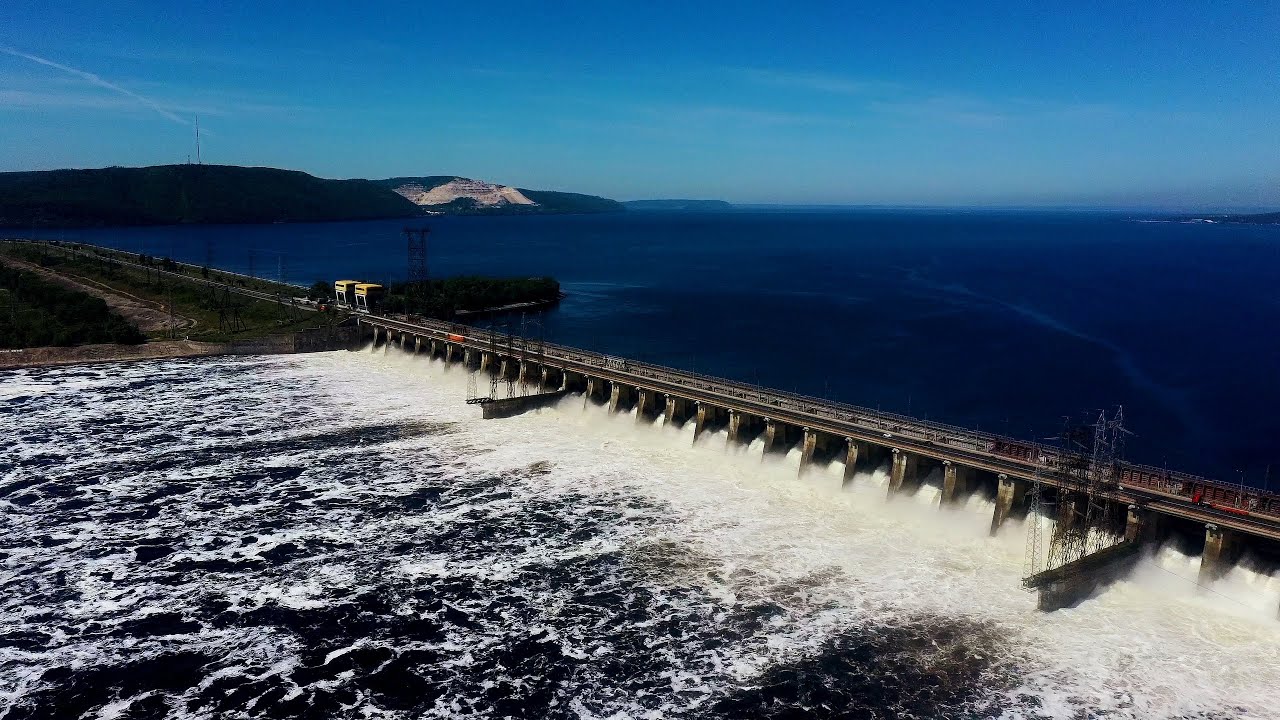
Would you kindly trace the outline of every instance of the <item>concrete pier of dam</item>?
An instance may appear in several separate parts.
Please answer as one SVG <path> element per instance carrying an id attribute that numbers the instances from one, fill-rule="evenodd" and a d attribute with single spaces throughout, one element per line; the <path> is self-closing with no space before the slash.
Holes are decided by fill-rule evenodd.
<path id="1" fill-rule="evenodd" d="M 302 352 L 355 346 L 371 336 L 374 350 L 387 353 L 391 347 L 444 360 L 520 387 L 519 397 L 486 399 L 487 417 L 504 417 L 540 407 L 571 392 L 618 412 L 635 410 L 637 420 L 659 416 L 666 425 L 695 424 L 695 441 L 708 430 L 725 429 L 732 442 L 762 441 L 765 453 L 784 452 L 799 444 L 801 475 L 814 464 L 844 461 L 843 484 L 854 482 L 858 469 L 889 468 L 888 497 L 910 494 L 940 471 L 939 508 L 963 503 L 968 495 L 979 492 L 993 499 L 991 533 L 1028 511 L 1028 498 L 1052 497 L 1059 518 L 1073 520 L 1080 501 L 1129 512 L 1122 538 L 1110 546 L 1024 579 L 1025 586 L 1040 585 L 1041 607 L 1072 604 L 1122 572 L 1125 562 L 1167 532 L 1195 538 L 1201 549 L 1200 586 L 1221 578 L 1246 551 L 1255 556 L 1280 556 L 1280 494 L 1126 461 L 1102 467 L 1103 483 L 1092 482 L 1075 455 L 1036 442 L 992 434 L 596 353 L 429 319 L 382 316 L 364 312 L 354 315 L 355 328 L 329 328 L 318 341 L 309 334 L 268 338 L 222 352 Z M 279 302 L 281 298 L 254 289 L 147 268 L 157 273 L 259 300 Z M 318 306 L 303 304 L 294 310 L 316 311 Z"/>
<path id="2" fill-rule="evenodd" d="M 394 342 L 400 347 L 520 383 L 522 396 L 497 401 L 484 417 L 507 417 L 575 393 L 616 413 L 635 411 L 637 421 L 658 421 L 676 427 L 693 422 L 695 443 L 708 431 L 724 430 L 731 444 L 761 441 L 765 455 L 800 449 L 800 475 L 817 463 L 842 462 L 844 484 L 853 483 L 858 470 L 888 466 L 887 498 L 915 494 L 927 478 L 941 478 L 938 508 L 947 509 L 980 492 L 993 499 L 990 534 L 1028 511 L 1028 496 L 1034 488 L 1052 494 L 1065 518 L 1085 485 L 1071 459 L 1058 448 L 691 373 L 556 345 L 540 344 L 534 354 L 528 347 L 475 328 L 427 320 L 408 321 L 362 314 L 357 323 L 384 350 Z M 1266 547 L 1280 555 L 1280 496 L 1167 470 L 1118 461 L 1112 471 L 1116 480 L 1101 490 L 1103 500 L 1129 515 L 1123 538 L 1111 546 L 1026 581 L 1039 590 L 1042 609 L 1070 606 L 1121 576 L 1157 534 L 1150 528 L 1178 528 L 1185 535 L 1196 533 L 1204 537 L 1200 583 L 1206 584 L 1224 575 L 1246 547 Z"/>

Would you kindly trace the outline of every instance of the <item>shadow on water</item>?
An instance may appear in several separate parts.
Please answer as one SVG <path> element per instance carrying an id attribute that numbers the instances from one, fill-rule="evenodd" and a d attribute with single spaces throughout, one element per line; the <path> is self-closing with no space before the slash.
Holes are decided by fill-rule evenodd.
<path id="1" fill-rule="evenodd" d="M 721 666 L 736 656 L 756 657 L 796 615 L 831 609 L 797 602 L 805 585 L 842 581 L 821 575 L 781 585 L 776 593 L 724 575 L 715 559 L 682 542 L 660 538 L 671 508 L 621 493 L 543 495 L 536 490 L 553 466 L 538 462 L 516 473 L 452 476 L 426 470 L 400 492 L 356 497 L 353 535 L 338 543 L 314 534 L 236 556 L 274 526 L 331 528 L 326 511 L 308 505 L 273 518 L 229 515 L 220 531 L 232 540 L 211 557 L 192 561 L 190 554 L 210 547 L 197 533 L 135 544 L 132 568 L 115 583 L 186 587 L 193 593 L 163 612 L 63 627 L 62 641 L 48 634 L 0 636 L 0 649 L 34 643 L 128 641 L 129 652 L 101 654 L 79 667 L 48 667 L 11 717 L 76 717 L 115 702 L 126 708 L 119 717 L 158 717 L 178 712 L 200 716 L 335 717 L 371 712 L 529 718 L 570 718 L 624 714 L 672 717 L 977 717 L 998 712 L 991 698 L 1005 680 L 997 671 L 1008 651 L 993 627 L 959 620 L 915 617 L 889 627 L 848 625 L 813 651 L 800 648 L 744 682 L 726 674 Z M 352 581 L 327 587 L 300 606 L 270 595 L 248 604 L 231 596 L 222 585 L 240 578 L 259 586 L 296 582 L 327 570 L 340 571 Z M 287 508 L 286 498 L 270 499 L 265 485 L 220 488 L 224 494 Z M 359 436 L 386 439 L 403 428 L 363 429 Z M 254 641 L 275 649 L 266 656 L 244 652 Z M 130 506 L 101 510 L 128 514 Z M 707 582 L 733 592 L 714 592 Z"/>
<path id="2" fill-rule="evenodd" d="M 258 457 L 305 452 L 314 453 L 337 449 L 379 445 L 418 437 L 453 432 L 453 423 L 417 421 L 415 422 L 381 423 L 321 430 L 266 440 L 243 440 L 244 436 L 239 430 L 207 430 L 203 437 L 215 441 L 211 445 L 150 455 L 134 464 L 132 469 L 136 471 L 192 467 L 218 463 L 228 458 L 243 457 Z"/>
<path id="3" fill-rule="evenodd" d="M 1005 643 L 992 626 L 965 620 L 934 617 L 914 619 L 908 624 L 850 630 L 828 640 L 816 652 L 771 667 L 745 686 L 714 702 L 709 714 L 725 718 L 855 718 L 906 717 L 931 718 L 979 718 L 999 716 L 1004 709 L 992 690 L 1010 687 L 1012 679 L 1000 667 L 999 657 L 1005 652 Z"/>

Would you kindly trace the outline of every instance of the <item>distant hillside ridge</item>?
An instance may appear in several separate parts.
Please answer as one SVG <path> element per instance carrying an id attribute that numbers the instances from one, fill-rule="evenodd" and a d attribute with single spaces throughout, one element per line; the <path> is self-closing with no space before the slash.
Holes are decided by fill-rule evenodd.
<path id="1" fill-rule="evenodd" d="M 119 167 L 0 173 L 0 227 L 256 223 L 344 221 L 421 216 L 419 207 L 377 182 L 365 180 L 334 180 L 318 178 L 303 172 L 275 168 L 185 164 L 129 168 Z"/>
<path id="2" fill-rule="evenodd" d="M 623 212 L 627 208 L 621 203 L 611 199 L 579 193 L 539 190 L 519 189 L 525 196 L 536 202 L 543 212 L 568 214 L 607 213 Z"/>
<path id="3" fill-rule="evenodd" d="M 604 198 L 585 194 L 525 189 L 457 176 L 392 177 L 379 182 L 426 211 L 435 214 L 575 214 L 620 212 L 626 209 L 621 203 Z"/>
<path id="4" fill-rule="evenodd" d="M 704 212 L 712 212 L 730 210 L 734 209 L 733 205 L 723 200 L 669 199 L 628 200 L 622 203 L 628 210 L 655 211 Z"/>
<path id="5" fill-rule="evenodd" d="M 1272 212 L 1268 213 L 1244 214 L 1213 215 L 1199 216 L 1191 219 L 1203 222 L 1238 223 L 1247 224 L 1261 224 L 1265 225 L 1280 224 L 1280 212 Z"/>

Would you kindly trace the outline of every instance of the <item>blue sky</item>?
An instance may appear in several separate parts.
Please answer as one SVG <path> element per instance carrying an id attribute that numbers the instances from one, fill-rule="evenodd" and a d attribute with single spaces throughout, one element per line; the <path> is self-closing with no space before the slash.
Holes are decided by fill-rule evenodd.
<path id="1" fill-rule="evenodd" d="M 282 2 L 45 2 L 6 0 L 0 14 L 0 170 L 181 163 L 193 152 L 191 117 L 200 114 L 205 162 L 291 167 L 327 177 L 458 174 L 532 188 L 575 190 L 618 198 L 707 197 L 742 202 L 865 204 L 1013 204 L 1208 207 L 1280 205 L 1280 4 L 1268 2 L 1172 3 L 1026 3 L 811 3 L 728 3 Z"/>

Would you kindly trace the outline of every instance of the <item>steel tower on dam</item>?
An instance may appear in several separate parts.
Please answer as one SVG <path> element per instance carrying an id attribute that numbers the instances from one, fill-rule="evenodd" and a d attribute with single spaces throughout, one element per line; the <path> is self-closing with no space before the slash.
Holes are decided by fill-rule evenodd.
<path id="1" fill-rule="evenodd" d="M 1226 573 L 1247 545 L 1270 553 L 1280 549 L 1280 495 L 1099 455 L 1106 442 L 1107 416 L 1092 454 L 923 420 L 548 343 L 517 334 L 417 318 L 408 319 L 362 314 L 356 317 L 362 333 L 383 353 L 393 345 L 470 367 L 468 401 L 482 406 L 484 417 L 503 417 L 552 402 L 568 393 L 579 393 L 611 409 L 677 426 L 693 422 L 695 435 L 723 428 L 731 442 L 762 440 L 765 453 L 784 453 L 799 446 L 802 475 L 815 463 L 843 462 L 845 484 L 852 482 L 856 471 L 889 465 L 888 498 L 914 491 L 931 471 L 942 471 L 941 508 L 958 503 L 976 491 L 995 498 L 990 530 L 994 535 L 1007 520 L 1031 512 L 1056 518 L 1052 532 L 1042 539 L 1037 521 L 1028 538 L 1026 586 L 1040 592 L 1040 606 L 1048 610 L 1076 603 L 1126 570 L 1143 546 L 1156 542 L 1172 529 L 1205 537 L 1198 582 L 1205 585 Z"/>

